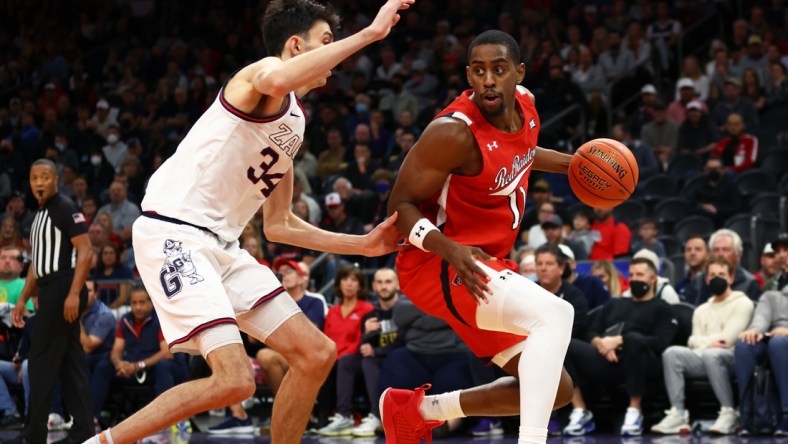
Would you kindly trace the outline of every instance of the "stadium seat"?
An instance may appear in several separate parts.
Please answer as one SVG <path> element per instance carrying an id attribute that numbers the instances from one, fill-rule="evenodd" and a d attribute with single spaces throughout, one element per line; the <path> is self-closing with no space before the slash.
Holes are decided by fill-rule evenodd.
<path id="1" fill-rule="evenodd" d="M 658 236 L 658 240 L 661 241 L 665 248 L 666 256 L 671 257 L 677 254 L 683 254 L 682 241 L 672 235 L 665 234 Z"/>
<path id="2" fill-rule="evenodd" d="M 775 187 L 775 181 L 770 173 L 761 169 L 756 168 L 750 170 L 744 171 L 738 174 L 734 181 L 739 191 L 744 198 L 765 192 L 771 192 Z"/>
<path id="3" fill-rule="evenodd" d="M 681 280 L 685 275 L 685 268 L 686 264 L 684 256 L 682 250 L 682 253 L 669 256 L 669 258 L 674 265 L 676 278 L 677 281 Z"/>
<path id="4" fill-rule="evenodd" d="M 782 177 L 782 178 L 779 183 L 777 189 L 780 194 L 784 195 L 788 195 L 788 174 L 787 174 Z"/>
<path id="5" fill-rule="evenodd" d="M 705 174 L 702 174 L 691 178 L 685 182 L 681 190 L 681 194 L 686 197 L 690 199 L 692 198 L 694 194 L 696 189 L 706 183 L 708 179 Z"/>
<path id="6" fill-rule="evenodd" d="M 661 174 L 649 178 L 639 184 L 636 194 L 637 195 L 646 201 L 654 201 L 664 197 L 674 196 L 678 189 L 678 180 L 674 177 L 667 174 Z"/>
<path id="7" fill-rule="evenodd" d="M 772 217 L 777 217 L 779 213 L 780 194 L 776 193 L 763 193 L 753 197 L 750 203 L 750 212 L 753 214 Z"/>
<path id="8" fill-rule="evenodd" d="M 616 219 L 617 220 L 626 224 L 631 228 L 635 228 L 637 225 L 639 220 L 645 217 L 647 212 L 645 204 L 637 199 L 629 199 L 614 208 L 613 212 Z"/>
<path id="9" fill-rule="evenodd" d="M 700 173 L 702 169 L 703 162 L 700 156 L 693 154 L 680 154 L 670 162 L 667 172 L 670 175 L 676 177 L 679 181 L 683 181 Z"/>
<path id="10" fill-rule="evenodd" d="M 768 172 L 773 176 L 775 180 L 779 180 L 788 170 L 788 149 L 782 148 L 784 149 L 772 149 L 766 152 L 763 157 L 760 166 L 761 169 Z"/>
<path id="11" fill-rule="evenodd" d="M 735 232 L 745 241 L 752 241 L 752 226 L 753 216 L 747 213 L 732 215 L 724 224 L 724 228 L 728 228 Z"/>
<path id="12" fill-rule="evenodd" d="M 667 197 L 657 202 L 651 216 L 661 225 L 663 234 L 671 231 L 675 222 L 689 214 L 690 204 L 687 200 L 682 197 Z"/>
<path id="13" fill-rule="evenodd" d="M 713 222 L 708 218 L 701 216 L 690 216 L 678 221 L 674 228 L 673 233 L 683 244 L 690 235 L 699 235 L 705 238 L 711 235 L 715 228 Z"/>
<path id="14" fill-rule="evenodd" d="M 671 285 L 675 285 L 677 279 L 675 265 L 670 259 L 666 258 L 661 258 L 660 276 L 667 278 L 670 282 Z"/>
<path id="15" fill-rule="evenodd" d="M 782 232 L 782 228 L 778 219 L 774 218 L 759 216 L 754 216 L 754 228 L 753 232 L 755 237 L 752 241 L 759 257 L 762 249 L 765 244 L 777 238 L 778 235 Z"/>

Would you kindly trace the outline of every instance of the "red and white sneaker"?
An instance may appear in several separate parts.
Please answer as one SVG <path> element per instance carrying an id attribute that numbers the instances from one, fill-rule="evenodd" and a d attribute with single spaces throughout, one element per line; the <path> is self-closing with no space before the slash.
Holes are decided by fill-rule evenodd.
<path id="1" fill-rule="evenodd" d="M 446 421 L 428 421 L 423 418 L 419 410 L 420 403 L 424 396 L 426 390 L 431 389 L 431 384 L 426 384 L 414 390 L 407 390 L 390 388 L 384 391 L 380 399 L 379 404 L 386 440 L 386 444 L 419 444 L 423 438 L 427 444 L 431 443 L 431 430 L 443 424 Z"/>

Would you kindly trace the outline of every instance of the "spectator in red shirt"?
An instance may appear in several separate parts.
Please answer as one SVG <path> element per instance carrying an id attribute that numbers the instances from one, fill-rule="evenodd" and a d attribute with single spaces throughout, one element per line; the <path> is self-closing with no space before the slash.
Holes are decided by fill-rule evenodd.
<path id="1" fill-rule="evenodd" d="M 629 228 L 623 223 L 617 222 L 613 216 L 613 209 L 594 209 L 595 219 L 591 226 L 591 230 L 597 230 L 601 235 L 601 239 L 594 243 L 589 256 L 589 260 L 612 260 L 616 257 L 629 253 L 630 245 L 632 234 Z"/>
<path id="2" fill-rule="evenodd" d="M 712 152 L 712 156 L 721 158 L 723 162 L 723 166 L 728 169 L 737 172 L 748 170 L 754 166 L 758 156 L 758 140 L 755 136 L 744 133 L 745 125 L 742 116 L 736 113 L 732 113 L 727 117 L 726 128 L 729 136 L 718 141 Z"/>

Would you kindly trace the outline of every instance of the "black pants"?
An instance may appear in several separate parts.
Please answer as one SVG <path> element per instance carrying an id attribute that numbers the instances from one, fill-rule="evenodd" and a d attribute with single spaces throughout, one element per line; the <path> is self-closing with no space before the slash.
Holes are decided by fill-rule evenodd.
<path id="1" fill-rule="evenodd" d="M 615 363 L 609 361 L 590 343 L 576 339 L 572 339 L 569 346 L 565 362 L 565 366 L 574 383 L 579 386 L 584 395 L 601 387 L 609 388 L 625 382 L 628 396 L 643 396 L 646 390 L 647 382 L 655 380 L 660 381 L 662 372 L 661 358 L 647 346 L 642 335 L 635 333 L 624 334 L 622 349 L 617 354 L 619 362 Z"/>
<path id="2" fill-rule="evenodd" d="M 29 397 L 28 420 L 25 431 L 26 438 L 33 443 L 47 443 L 47 421 L 54 388 L 58 379 L 62 384 L 63 404 L 74 419 L 73 425 L 69 433 L 71 442 L 81 442 L 93 436 L 93 426 L 88 373 L 86 361 L 80 341 L 80 322 L 66 323 L 64 316 L 64 303 L 71 285 L 73 274 L 64 274 L 39 285 L 39 306 L 32 334 L 29 358 L 30 395 Z M 80 295 L 80 312 L 84 311 L 87 299 L 87 292 L 84 287 Z"/>

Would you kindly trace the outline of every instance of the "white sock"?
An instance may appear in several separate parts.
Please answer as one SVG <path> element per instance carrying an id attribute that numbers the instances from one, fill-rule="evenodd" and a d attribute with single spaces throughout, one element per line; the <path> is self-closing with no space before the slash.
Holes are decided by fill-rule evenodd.
<path id="1" fill-rule="evenodd" d="M 545 444 L 547 440 L 547 428 L 540 428 L 528 427 L 520 426 L 519 431 L 519 435 L 518 444 Z"/>
<path id="2" fill-rule="evenodd" d="M 425 396 L 420 403 L 419 410 L 422 416 L 426 420 L 446 420 L 466 417 L 460 405 L 460 390 L 436 395 Z"/>
<path id="3" fill-rule="evenodd" d="M 93 437 L 83 442 L 83 444 L 114 444 L 111 432 L 109 427 L 108 429 Z M 101 438 L 103 434 L 103 439 Z"/>

